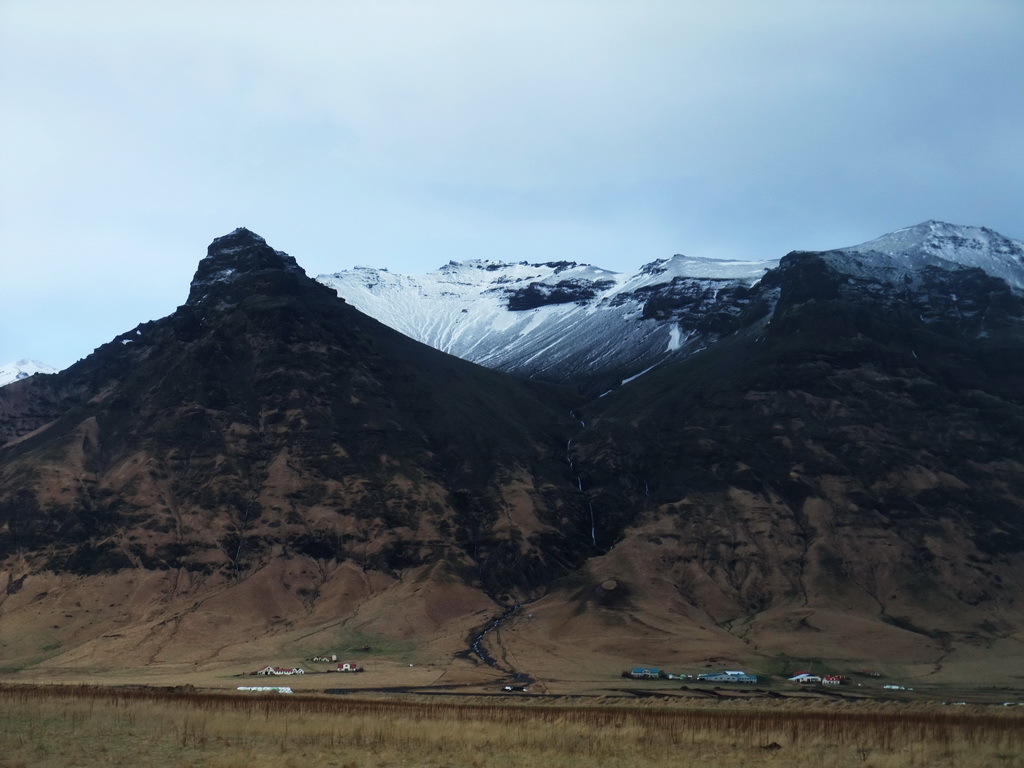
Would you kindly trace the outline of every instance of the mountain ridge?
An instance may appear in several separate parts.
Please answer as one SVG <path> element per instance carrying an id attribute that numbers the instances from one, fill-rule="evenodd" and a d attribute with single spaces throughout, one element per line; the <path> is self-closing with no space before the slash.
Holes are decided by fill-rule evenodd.
<path id="1" fill-rule="evenodd" d="M 678 255 L 645 264 L 633 274 L 619 274 L 575 262 L 511 263 L 475 260 L 447 265 L 425 275 L 404 275 L 362 267 L 317 278 L 364 312 L 422 342 L 480 364 L 517 375 L 579 386 L 588 395 L 601 394 L 654 367 L 676 360 L 714 343 L 747 313 L 765 310 L 752 305 L 752 290 L 780 261 L 715 260 Z M 1024 290 L 1024 244 L 986 229 L 931 221 L 897 231 L 860 245 L 826 251 L 830 260 L 845 260 L 843 271 L 851 276 L 886 274 L 889 281 L 901 281 L 929 266 L 944 268 L 977 268 L 1007 281 L 1014 291 Z"/>
<path id="2" fill-rule="evenodd" d="M 707 326 L 729 326 L 748 290 L 780 260 L 711 259 L 678 255 L 646 263 L 633 273 L 620 273 L 571 261 L 503 262 L 481 259 L 449 262 L 431 273 L 408 275 L 365 266 L 316 277 L 362 311 L 407 335 L 435 348 L 499 370 L 550 381 L 580 380 L 590 373 L 596 381 L 583 385 L 587 394 L 600 394 L 645 370 L 701 348 L 716 337 Z M 888 271 L 891 280 L 900 280 L 926 266 L 975 267 L 1005 280 L 1015 290 L 1024 290 L 1024 243 L 983 227 L 965 226 L 930 220 L 860 244 L 822 251 L 847 260 L 846 273 Z M 14 363 L 0 370 L 0 386 L 15 380 L 22 371 Z M 230 248 L 229 239 L 246 230 L 241 228 L 212 242 L 210 249 Z M 593 339 L 590 350 L 581 350 L 573 338 Z M 46 365 L 38 372 L 53 372 Z"/>

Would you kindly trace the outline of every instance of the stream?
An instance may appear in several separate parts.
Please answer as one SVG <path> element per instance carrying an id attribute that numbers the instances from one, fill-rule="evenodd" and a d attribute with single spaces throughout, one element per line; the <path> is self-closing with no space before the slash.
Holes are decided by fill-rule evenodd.
<path id="1" fill-rule="evenodd" d="M 506 609 L 475 635 L 471 639 L 467 649 L 456 654 L 457 657 L 478 660 L 488 666 L 506 673 L 510 676 L 516 687 L 524 689 L 535 681 L 529 675 L 503 665 L 489 653 L 484 644 L 487 635 L 498 630 L 507 621 L 519 612 L 523 605 L 517 604 Z M 572 438 L 569 438 L 565 446 L 567 463 L 574 476 L 579 492 L 584 493 L 582 477 L 576 473 L 572 457 Z M 596 546 L 596 523 L 592 501 L 588 497 L 587 502 L 590 515 L 592 545 Z M 586 423 L 574 411 L 570 411 L 571 416 L 578 420 L 582 429 L 586 429 Z"/>
<path id="2" fill-rule="evenodd" d="M 522 686 L 524 690 L 529 685 L 534 682 L 533 678 L 526 674 L 504 666 L 488 652 L 484 645 L 485 636 L 497 630 L 518 612 L 522 606 L 517 604 L 508 608 L 501 614 L 493 619 L 485 628 L 472 638 L 468 649 L 455 655 L 469 659 L 474 657 L 488 666 L 508 674 L 517 686 Z"/>
<path id="3" fill-rule="evenodd" d="M 578 490 L 582 493 L 584 493 L 582 477 L 576 473 L 575 467 L 572 457 L 572 438 L 569 438 L 566 444 L 566 460 L 575 477 Z M 592 500 L 587 496 L 587 504 L 590 516 L 591 540 L 592 545 L 597 548 L 596 535 L 596 523 Z M 586 428 L 586 423 L 581 419 L 578 420 L 582 428 Z M 573 418 L 579 418 L 574 411 L 569 411 Z"/>

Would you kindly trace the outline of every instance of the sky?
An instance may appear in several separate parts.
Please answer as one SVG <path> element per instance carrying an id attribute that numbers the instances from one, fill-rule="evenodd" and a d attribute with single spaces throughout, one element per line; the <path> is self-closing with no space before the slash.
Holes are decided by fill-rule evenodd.
<path id="1" fill-rule="evenodd" d="M 197 263 L 213 239 L 243 225 L 292 255 L 313 276 L 364 265 L 422 274 L 453 260 L 576 261 L 624 272 L 675 253 L 714 258 L 776 259 L 789 251 L 850 246 L 929 219 L 990 228 L 1024 240 L 1024 3 L 1019 0 L 667 0 L 331 0 L 179 0 L 174 3 L 103 0 L 0 0 L 0 364 L 27 357 L 63 368 L 138 323 L 166 316 L 185 301 Z"/>

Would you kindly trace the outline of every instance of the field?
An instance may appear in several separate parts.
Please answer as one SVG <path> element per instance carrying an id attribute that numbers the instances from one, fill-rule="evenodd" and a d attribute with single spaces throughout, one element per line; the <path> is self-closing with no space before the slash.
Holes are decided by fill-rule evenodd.
<path id="1" fill-rule="evenodd" d="M 894 766 L 1000 766 L 1024 768 L 1024 713 L 1018 708 L 865 702 L 746 704 L 683 706 L 662 700 L 570 699 L 489 700 L 483 697 L 352 697 L 307 693 L 291 695 L 142 688 L 0 684 L 0 765 L 4 768 L 45 768 L 49 766 L 203 766 L 379 768 L 383 766 L 462 767 L 703 766 L 727 767 Z"/>

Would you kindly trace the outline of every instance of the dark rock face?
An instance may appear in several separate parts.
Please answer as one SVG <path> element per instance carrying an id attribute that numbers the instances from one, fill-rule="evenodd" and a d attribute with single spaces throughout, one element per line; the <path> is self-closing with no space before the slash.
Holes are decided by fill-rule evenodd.
<path id="1" fill-rule="evenodd" d="M 512 311 L 524 311 L 542 306 L 573 303 L 583 304 L 592 299 L 611 283 L 599 281 L 565 280 L 553 285 L 542 283 L 532 283 L 527 287 L 509 291 L 507 302 L 508 309 Z"/>
<path id="2" fill-rule="evenodd" d="M 717 601 L 723 620 L 788 602 L 822 606 L 838 600 L 869 607 L 886 621 L 905 621 L 921 633 L 981 632 L 964 624 L 966 606 L 1020 605 L 1020 592 L 1010 585 L 1024 562 L 1024 370 L 1024 304 L 1003 282 L 972 268 L 952 271 L 929 268 L 914 276 L 915 289 L 845 275 L 822 254 L 791 254 L 757 287 L 759 292 L 777 297 L 768 322 L 737 331 L 703 353 L 650 374 L 590 407 L 591 428 L 575 442 L 574 459 L 589 470 L 583 480 L 599 519 L 608 511 L 630 509 L 670 521 L 678 542 L 671 567 L 684 593 L 699 604 Z"/>
<path id="3" fill-rule="evenodd" d="M 30 556 L 38 566 L 84 574 L 133 566 L 241 574 L 284 552 L 330 561 L 358 561 L 363 567 L 388 573 L 447 558 L 464 578 L 495 597 L 528 594 L 588 553 L 570 540 L 578 510 L 540 489 L 568 485 L 562 458 L 551 449 L 560 444 L 572 398 L 544 391 L 427 348 L 358 313 L 306 275 L 293 261 L 245 229 L 216 240 L 197 271 L 188 302 L 171 316 L 123 334 L 71 369 L 36 384 L 30 379 L 0 393 L 11 441 L 0 450 L 0 557 Z M 508 494 L 515 494 L 523 528 L 504 524 Z"/>
<path id="4" fill-rule="evenodd" d="M 287 254 L 270 248 L 263 238 L 244 228 L 240 228 L 227 235 L 216 239 L 209 246 L 207 256 L 199 262 L 186 305 L 197 306 L 215 301 L 238 301 L 240 289 L 255 292 L 273 290 L 272 285 L 279 291 L 295 290 L 301 283 L 303 290 L 309 290 L 312 282 L 293 258 Z"/>
<path id="5" fill-rule="evenodd" d="M 710 341 L 725 333 L 735 330 L 754 319 L 750 314 L 754 300 L 759 294 L 746 285 L 729 280 L 701 281 L 676 278 L 669 284 L 654 286 L 640 294 L 649 294 L 644 298 L 642 320 L 673 320 L 681 331 L 687 334 L 694 333 L 700 334 Z"/>

